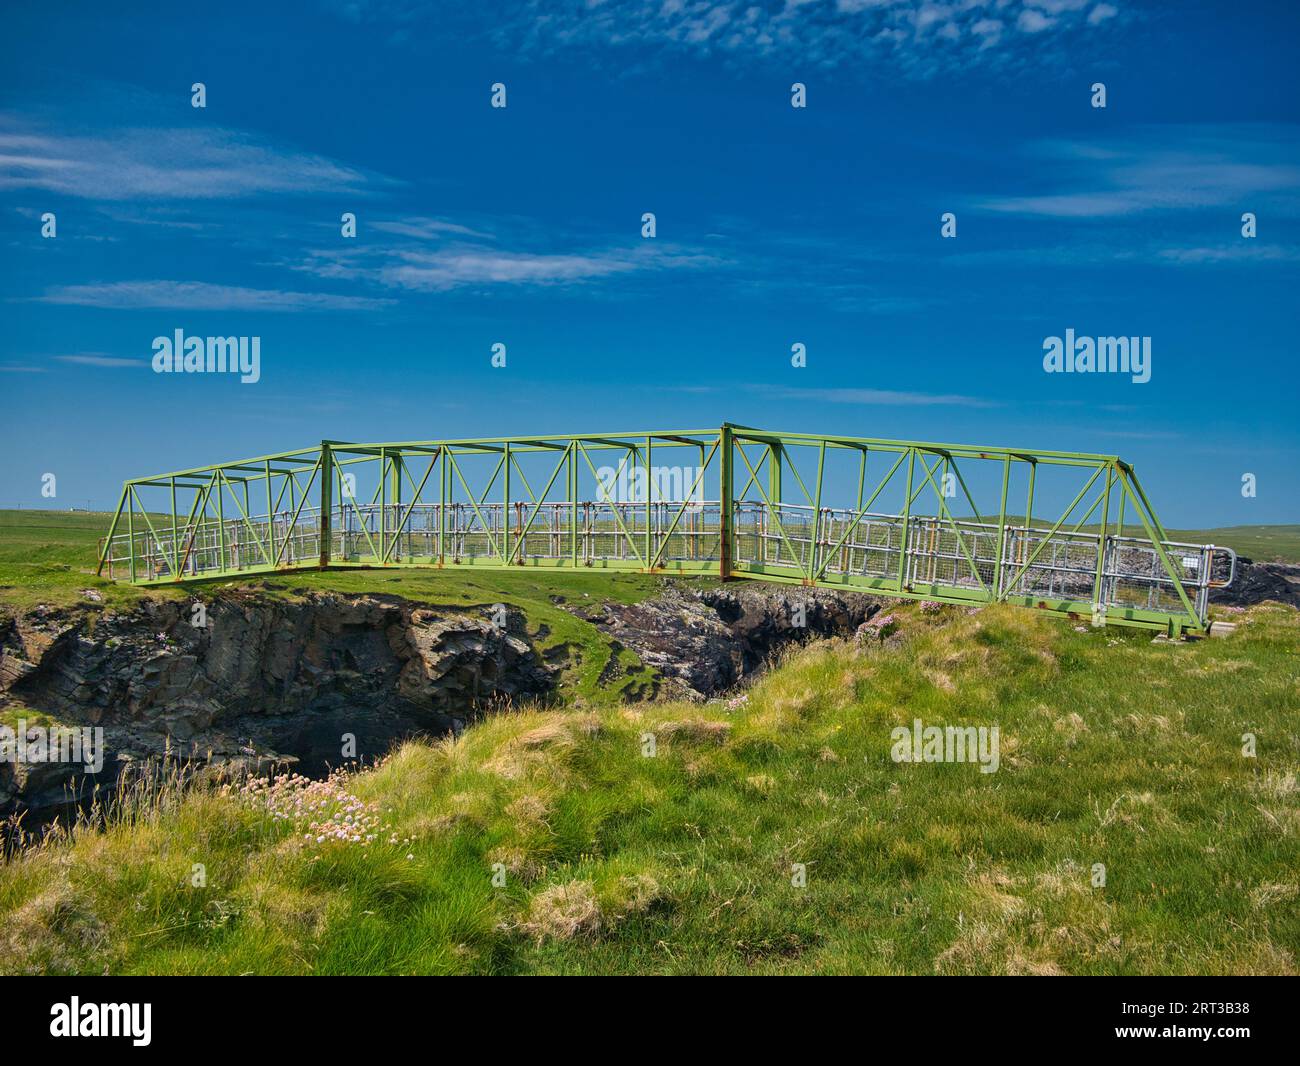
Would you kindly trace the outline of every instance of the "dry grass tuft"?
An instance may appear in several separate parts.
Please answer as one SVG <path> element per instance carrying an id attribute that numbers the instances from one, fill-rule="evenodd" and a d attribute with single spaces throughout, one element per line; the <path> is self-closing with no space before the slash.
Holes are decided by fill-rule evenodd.
<path id="1" fill-rule="evenodd" d="M 1287 883 L 1264 883 L 1252 890 L 1250 894 L 1252 905 L 1257 909 L 1266 909 L 1278 903 L 1285 903 L 1300 895 L 1300 886 Z"/>
<path id="2" fill-rule="evenodd" d="M 10 912 L 0 927 L 0 974 L 33 976 L 85 972 L 87 961 L 104 954 L 107 938 L 105 927 L 86 901 L 80 897 L 66 881 L 60 881 L 34 896 Z"/>
<path id="3" fill-rule="evenodd" d="M 1262 795 L 1272 799 L 1285 799 L 1297 793 L 1297 776 L 1295 772 L 1278 773 L 1270 770 L 1261 776 L 1256 777 L 1251 783 L 1251 787 Z"/>
<path id="4" fill-rule="evenodd" d="M 621 898 L 617 911 L 620 917 L 644 912 L 663 897 L 659 882 L 648 874 L 633 874 L 620 877 L 619 886 Z"/>
<path id="5" fill-rule="evenodd" d="M 602 928 L 603 918 L 593 884 L 589 881 L 575 880 L 546 888 L 534 896 L 530 902 L 526 919 L 520 925 L 520 929 L 539 945 L 548 940 L 566 941 L 581 937 L 594 937 Z"/>
<path id="6" fill-rule="evenodd" d="M 1068 746 L 1072 747 L 1077 744 L 1082 734 L 1089 732 L 1089 728 L 1083 718 L 1074 711 L 1064 716 L 1054 720 L 1053 725 L 1054 730 L 1063 735 Z"/>
<path id="7" fill-rule="evenodd" d="M 514 822 L 535 825 L 543 824 L 550 808 L 541 796 L 534 793 L 524 793 L 506 806 L 505 812 Z"/>
<path id="8" fill-rule="evenodd" d="M 1099 825 L 1104 828 L 1113 825 L 1126 826 L 1141 832 L 1145 832 L 1152 828 L 1166 827 L 1172 820 L 1168 811 L 1155 797 L 1151 792 L 1127 792 L 1118 796 L 1104 812 L 1099 813 Z"/>
<path id="9" fill-rule="evenodd" d="M 590 713 L 568 714 L 555 713 L 542 723 L 522 732 L 508 736 L 498 744 L 492 757 L 481 765 L 484 770 L 507 780 L 521 780 L 538 771 L 558 766 L 557 757 L 576 746 L 579 742 L 598 736 L 601 726 L 599 716 Z"/>

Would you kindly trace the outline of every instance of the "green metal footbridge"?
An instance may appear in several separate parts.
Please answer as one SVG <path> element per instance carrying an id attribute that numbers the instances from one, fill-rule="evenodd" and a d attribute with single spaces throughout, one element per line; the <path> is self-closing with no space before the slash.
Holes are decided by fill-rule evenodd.
<path id="1" fill-rule="evenodd" d="M 1176 635 L 1206 632 L 1209 590 L 1232 582 L 1237 560 L 1229 548 L 1170 541 L 1132 467 L 1116 456 L 777 432 L 726 424 L 703 430 L 370 443 L 326 441 L 309 448 L 128 480 L 100 551 L 98 573 L 144 586 L 321 568 L 374 567 L 601 569 L 785 582 L 965 605 L 1007 602 L 1109 625 L 1141 627 Z"/>

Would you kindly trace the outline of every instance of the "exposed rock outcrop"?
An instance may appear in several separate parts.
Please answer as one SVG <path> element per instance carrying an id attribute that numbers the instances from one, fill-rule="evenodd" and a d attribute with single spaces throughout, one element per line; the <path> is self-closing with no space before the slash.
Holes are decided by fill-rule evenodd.
<path id="1" fill-rule="evenodd" d="M 758 668 L 775 651 L 786 644 L 821 637 L 853 634 L 858 626 L 881 608 L 881 600 L 867 595 L 819 589 L 735 583 L 718 588 L 694 590 L 671 586 L 654 598 L 634 604 L 607 603 L 575 611 L 605 630 L 611 637 L 638 654 L 642 661 L 678 683 L 678 695 L 708 695 L 727 689 Z"/>
<path id="2" fill-rule="evenodd" d="M 1270 600 L 1300 608 L 1300 566 L 1281 563 L 1259 562 L 1239 556 L 1236 578 L 1229 587 L 1211 590 L 1210 603 L 1242 607 Z"/>
<path id="3" fill-rule="evenodd" d="M 552 687 L 553 671 L 527 642 L 522 615 L 508 612 L 505 628 L 495 628 L 485 613 L 430 608 L 395 597 L 323 595 L 293 601 L 246 593 L 209 601 L 205 626 L 194 626 L 189 604 L 149 599 L 128 613 L 42 609 L 0 621 L 0 698 L 48 714 L 62 724 L 102 726 L 109 755 L 102 777 L 113 777 L 122 764 L 169 751 L 221 763 L 296 760 L 309 772 L 344 761 L 344 734 L 354 736 L 356 757 L 381 756 L 396 740 L 418 732 L 449 732 L 490 702 L 543 695 Z M 0 816 L 18 805 L 36 808 L 60 802 L 65 786 L 81 773 L 77 765 L 0 763 Z"/>

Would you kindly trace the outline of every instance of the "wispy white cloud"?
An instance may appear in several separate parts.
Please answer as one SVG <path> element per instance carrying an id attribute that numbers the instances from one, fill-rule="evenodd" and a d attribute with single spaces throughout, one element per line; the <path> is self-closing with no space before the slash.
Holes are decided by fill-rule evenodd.
<path id="1" fill-rule="evenodd" d="M 82 353 L 78 354 L 53 356 L 55 360 L 66 363 L 104 368 L 136 368 L 148 365 L 146 361 L 141 359 L 125 358 L 108 356 L 101 353 Z"/>
<path id="2" fill-rule="evenodd" d="M 946 267 L 961 268 L 1019 267 L 1034 270 L 1043 267 L 1064 267 L 1068 268 L 1170 265 L 1216 267 L 1244 267 L 1295 263 L 1300 262 L 1300 249 L 1276 244 L 1264 244 L 1255 240 L 1239 239 L 1236 244 L 1198 245 L 1175 247 L 1136 235 L 1126 235 L 1124 242 L 1072 241 L 1054 245 L 996 248 L 946 255 L 941 261 Z"/>
<path id="3" fill-rule="evenodd" d="M 943 70 L 996 63 L 1008 56 L 1042 54 L 1044 36 L 1073 41 L 1079 33 L 1090 33 L 1120 13 L 1114 4 L 1079 0 L 534 0 L 522 5 L 488 1 L 472 9 L 491 30 L 468 24 L 468 15 L 449 16 L 444 5 L 386 0 L 341 0 L 332 4 L 339 15 L 352 21 L 402 26 L 395 43 L 416 42 L 424 31 L 420 21 L 436 14 L 442 32 L 448 17 L 457 17 L 457 34 L 485 33 L 499 46 L 520 54 L 548 56 L 564 50 L 584 50 L 597 62 L 612 48 L 679 53 L 737 61 L 768 60 L 810 71 L 862 63 L 887 63 L 909 76 L 928 77 Z"/>
<path id="4" fill-rule="evenodd" d="M 1124 138 L 1100 142 L 1051 141 L 1032 146 L 1027 155 L 1037 164 L 1046 163 L 1054 189 L 1040 193 L 989 197 L 975 201 L 977 208 L 1004 213 L 1069 218 L 1119 217 L 1148 211 L 1201 209 L 1240 205 L 1243 210 L 1258 209 L 1259 196 L 1294 207 L 1300 188 L 1300 132 L 1293 126 L 1253 124 L 1236 126 L 1164 126 L 1139 128 Z"/>
<path id="5" fill-rule="evenodd" d="M 206 283 L 163 280 L 143 280 L 63 286 L 52 289 L 35 300 L 45 303 L 119 309 L 148 309 L 268 311 L 299 311 L 374 310 L 393 304 L 390 299 L 331 294 L 258 289 Z"/>
<path id="6" fill-rule="evenodd" d="M 377 276 L 381 284 L 413 290 L 437 291 L 478 284 L 551 285 L 593 280 L 637 271 L 694 268 L 717 263 L 712 257 L 695 253 L 658 249 L 630 250 L 616 249 L 577 254 L 548 254 L 462 247 L 427 253 L 403 252 L 379 269 Z"/>
<path id="7" fill-rule="evenodd" d="M 1288 247 L 1270 244 L 1259 244 L 1254 240 L 1243 240 L 1236 245 L 1228 245 L 1161 249 L 1158 256 L 1165 261 L 1186 265 L 1245 265 L 1257 263 L 1300 263 L 1300 248 Z"/>
<path id="8" fill-rule="evenodd" d="M 587 282 L 636 273 L 711 267 L 723 261 L 716 255 L 655 241 L 623 246 L 606 244 L 569 251 L 542 250 L 528 245 L 539 243 L 537 236 L 512 231 L 496 235 L 474 227 L 442 219 L 416 218 L 375 222 L 372 227 L 398 238 L 394 243 L 317 248 L 301 260 L 287 264 L 293 269 L 320 278 L 364 282 L 391 290 L 438 292 L 477 286 L 553 286 Z M 582 245 L 580 238 L 569 238 L 573 245 Z M 555 244 L 554 234 L 545 243 Z"/>
<path id="9" fill-rule="evenodd" d="M 280 148 L 244 132 L 217 128 L 125 128 L 83 135 L 33 131 L 12 115 L 0 115 L 0 189 L 40 188 L 68 195 L 102 201 L 233 198 L 292 192 L 296 195 L 343 193 L 359 195 L 391 181 L 318 155 Z"/>
<path id="10" fill-rule="evenodd" d="M 378 220 L 371 224 L 375 230 L 395 235 L 425 240 L 438 240 L 453 236 L 484 239 L 491 239 L 489 234 L 445 219 L 422 217 L 409 217 L 395 220 Z"/>

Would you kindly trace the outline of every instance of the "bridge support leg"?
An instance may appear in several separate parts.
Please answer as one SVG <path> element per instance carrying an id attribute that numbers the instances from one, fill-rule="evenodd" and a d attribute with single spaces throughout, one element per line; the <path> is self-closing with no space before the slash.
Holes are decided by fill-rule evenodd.
<path id="1" fill-rule="evenodd" d="M 733 437 L 730 425 L 724 423 L 720 430 L 719 444 L 720 474 L 720 559 L 719 568 L 720 578 L 725 581 L 731 576 L 732 564 L 732 550 L 734 507 L 733 466 Z"/>
<path id="2" fill-rule="evenodd" d="M 320 475 L 321 483 L 320 494 L 319 533 L 319 566 L 324 569 L 330 565 L 332 545 L 332 489 L 334 473 L 331 448 L 322 442 L 320 456 Z"/>

